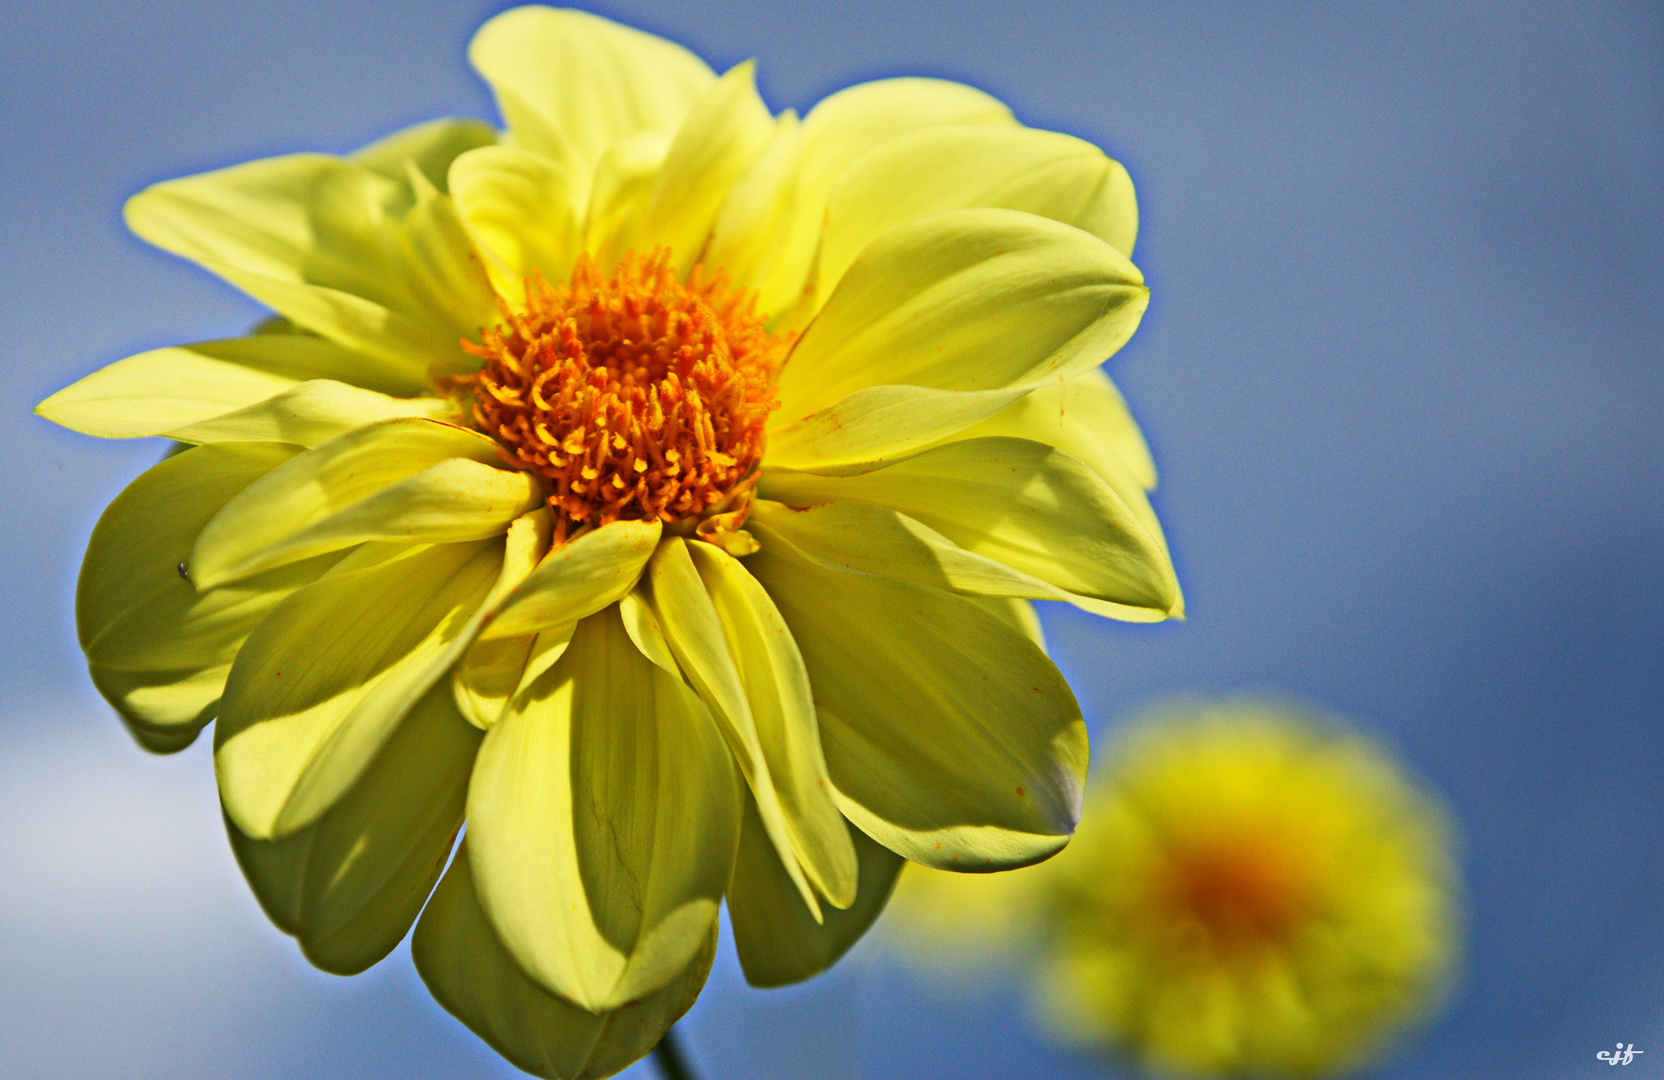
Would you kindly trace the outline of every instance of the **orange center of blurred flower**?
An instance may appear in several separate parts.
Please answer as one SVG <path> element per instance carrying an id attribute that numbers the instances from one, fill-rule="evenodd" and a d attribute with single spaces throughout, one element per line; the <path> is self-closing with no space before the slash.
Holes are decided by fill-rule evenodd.
<path id="1" fill-rule="evenodd" d="M 1312 890 L 1310 874 L 1288 846 L 1269 837 L 1223 836 L 1185 846 L 1175 852 L 1160 890 L 1162 905 L 1177 918 L 1204 926 L 1214 944 L 1228 951 L 1257 946 L 1284 943 L 1309 908 Z"/>
<path id="2" fill-rule="evenodd" d="M 471 398 L 474 423 L 499 443 L 506 460 L 546 479 L 558 543 L 579 530 L 620 520 L 691 521 L 744 509 L 764 449 L 766 417 L 777 404 L 774 379 L 791 339 L 769 334 L 754 307 L 756 296 L 697 266 L 683 283 L 669 267 L 669 252 L 660 248 L 646 259 L 628 253 L 609 277 L 583 255 L 568 280 L 552 288 L 539 277 L 528 282 L 525 311 L 505 313 L 505 324 L 485 334 L 482 345 L 463 344 L 485 362 L 479 372 L 450 380 Z"/>

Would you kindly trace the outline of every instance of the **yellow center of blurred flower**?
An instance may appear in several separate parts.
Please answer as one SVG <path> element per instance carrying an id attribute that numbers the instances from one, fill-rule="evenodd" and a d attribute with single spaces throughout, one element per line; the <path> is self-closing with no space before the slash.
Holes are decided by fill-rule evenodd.
<path id="1" fill-rule="evenodd" d="M 696 266 L 684 283 L 669 268 L 669 252 L 660 248 L 647 258 L 628 253 L 609 277 L 584 255 L 568 280 L 552 288 L 539 277 L 528 282 L 526 306 L 468 350 L 485 361 L 480 371 L 451 380 L 471 395 L 474 423 L 499 443 L 508 461 L 547 480 L 558 542 L 578 530 L 623 519 L 695 522 L 718 513 L 740 511 L 727 527 L 738 528 L 764 450 L 766 416 L 777 406 L 774 378 L 792 339 L 768 333 L 752 294 Z"/>
<path id="2" fill-rule="evenodd" d="M 1218 950 L 1232 952 L 1285 943 L 1290 931 L 1300 924 L 1307 911 L 1313 889 L 1310 872 L 1287 846 L 1267 837 L 1243 835 L 1216 838 L 1180 847 L 1173 854 L 1166 874 L 1158 876 L 1156 903 L 1178 921 L 1202 925 Z"/>

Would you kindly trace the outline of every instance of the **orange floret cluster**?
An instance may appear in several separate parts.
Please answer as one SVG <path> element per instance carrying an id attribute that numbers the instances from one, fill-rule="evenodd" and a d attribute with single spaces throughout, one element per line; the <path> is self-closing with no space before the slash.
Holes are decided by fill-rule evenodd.
<path id="1" fill-rule="evenodd" d="M 482 345 L 463 344 L 485 363 L 477 373 L 453 377 L 452 384 L 472 398 L 473 421 L 500 444 L 507 460 L 548 480 L 558 542 L 579 529 L 625 519 L 673 523 L 719 511 L 732 492 L 744 491 L 763 453 L 766 419 L 777 403 L 774 379 L 790 339 L 770 335 L 754 309 L 755 295 L 731 286 L 723 273 L 707 277 L 698 266 L 683 283 L 669 266 L 669 251 L 659 249 L 646 259 L 628 253 L 608 278 L 588 256 L 581 256 L 568 280 L 553 288 L 539 277 L 528 282 L 525 311 L 505 311 L 505 325 L 486 333 Z"/>

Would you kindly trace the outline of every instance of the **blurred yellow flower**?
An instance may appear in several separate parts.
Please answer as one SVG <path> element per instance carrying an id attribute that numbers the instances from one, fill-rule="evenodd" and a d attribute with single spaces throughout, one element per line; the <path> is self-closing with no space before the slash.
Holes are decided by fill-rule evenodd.
<path id="1" fill-rule="evenodd" d="M 412 943 L 419 969 L 440 1001 L 520 1066 L 546 1076 L 606 1075 L 641 1055 L 691 1003 L 711 966 L 718 904 L 726 895 L 746 975 L 763 986 L 801 980 L 833 962 L 876 917 L 904 858 L 946 868 L 1006 868 L 1044 859 L 1065 844 L 1078 816 L 1087 742 L 1074 698 L 1042 650 L 1027 598 L 1059 599 L 1111 617 L 1156 620 L 1180 613 L 1179 587 L 1145 492 L 1155 475 L 1139 431 L 1097 364 L 1135 331 L 1148 293 L 1130 260 L 1137 211 L 1126 171 L 1089 143 L 1020 126 L 1002 104 L 971 88 L 924 78 L 868 83 L 832 95 L 804 116 L 769 114 L 744 63 L 720 77 L 682 47 L 583 13 L 528 6 L 492 18 L 469 48 L 508 126 L 444 119 L 403 131 L 347 157 L 299 153 L 155 185 L 129 201 L 126 220 L 141 237 L 206 267 L 277 311 L 262 333 L 147 352 L 99 371 L 40 404 L 42 416 L 97 437 L 163 436 L 192 446 L 142 475 L 111 505 L 94 532 L 80 580 L 77 622 L 95 682 L 149 749 L 179 750 L 216 716 L 215 767 L 235 850 L 266 910 L 322 968 L 353 973 L 389 952 L 422 909 L 466 817 L 467 837 L 424 912 Z"/>
<path id="2" fill-rule="evenodd" d="M 1182 1075 L 1327 1076 L 1358 1066 L 1439 999 L 1455 956 L 1455 892 L 1448 826 L 1434 802 L 1400 775 L 1383 752 L 1361 738 L 1276 706 L 1234 705 L 1177 707 L 1138 728 L 1116 749 L 1088 792 L 1081 830 L 1064 854 L 1040 867 L 972 882 L 926 872 L 904 874 L 895 907 L 906 928 L 893 938 L 902 947 L 923 938 L 934 951 L 961 955 L 996 926 L 1043 942 L 1033 951 L 1037 1014 L 1052 1032 L 1070 1044 L 1123 1052 L 1162 1072 Z"/>

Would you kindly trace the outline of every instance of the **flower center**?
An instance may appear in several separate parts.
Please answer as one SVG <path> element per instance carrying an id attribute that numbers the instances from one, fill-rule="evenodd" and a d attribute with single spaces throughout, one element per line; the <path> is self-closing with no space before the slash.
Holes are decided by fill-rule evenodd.
<path id="1" fill-rule="evenodd" d="M 696 266 L 685 283 L 669 268 L 669 252 L 660 248 L 646 259 L 627 253 L 609 278 L 583 255 L 567 281 L 552 288 L 539 276 L 528 282 L 525 311 L 504 311 L 505 323 L 466 348 L 485 362 L 478 372 L 451 380 L 471 397 L 474 423 L 498 442 L 506 459 L 548 481 L 557 543 L 583 529 L 621 520 L 658 520 L 670 525 L 745 508 L 764 447 L 766 418 L 777 404 L 774 379 L 791 339 L 768 334 L 752 293 Z"/>
<path id="2" fill-rule="evenodd" d="M 1161 898 L 1170 914 L 1205 927 L 1215 944 L 1228 950 L 1282 942 L 1305 913 L 1310 901 L 1311 885 L 1308 871 L 1286 846 L 1260 837 L 1222 837 L 1177 851 L 1169 868 Z"/>

